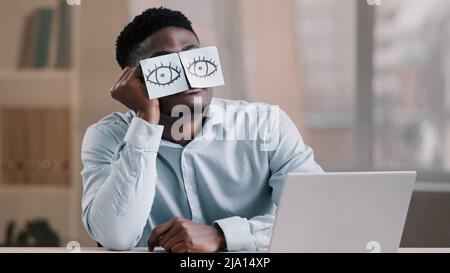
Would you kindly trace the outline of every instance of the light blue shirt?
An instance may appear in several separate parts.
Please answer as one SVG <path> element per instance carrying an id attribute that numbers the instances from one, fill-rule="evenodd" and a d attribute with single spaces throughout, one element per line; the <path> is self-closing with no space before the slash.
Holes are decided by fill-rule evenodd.
<path id="1" fill-rule="evenodd" d="M 314 160 L 313 151 L 303 141 L 295 125 L 283 111 L 278 111 L 275 128 L 271 116 L 275 111 L 267 105 L 219 99 L 214 99 L 205 113 L 204 130 L 198 133 L 189 144 L 184 147 L 162 139 L 163 126 L 149 124 L 131 111 L 125 114 L 113 113 L 88 128 L 82 144 L 82 159 L 84 167 L 81 173 L 83 180 L 82 220 L 85 227 L 92 238 L 107 248 L 114 250 L 127 250 L 137 246 L 146 246 L 149 235 L 155 227 L 175 217 L 180 216 L 198 223 L 219 225 L 224 234 L 228 251 L 256 251 L 265 250 L 269 244 L 277 206 L 285 176 L 291 172 L 322 172 L 321 168 Z M 258 128 L 260 137 L 254 137 L 251 130 L 242 138 L 232 137 L 237 129 Z M 222 113 L 233 108 L 238 114 L 231 120 Z"/>

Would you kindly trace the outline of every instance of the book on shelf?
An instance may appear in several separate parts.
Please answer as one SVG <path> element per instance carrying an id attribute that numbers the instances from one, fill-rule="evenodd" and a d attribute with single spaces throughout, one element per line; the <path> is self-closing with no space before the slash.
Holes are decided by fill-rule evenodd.
<path id="1" fill-rule="evenodd" d="M 34 10 L 30 15 L 26 17 L 24 27 L 22 43 L 22 49 L 19 58 L 19 67 L 24 68 L 45 68 L 49 67 L 58 68 L 66 68 L 70 67 L 71 61 L 71 14 L 65 1 L 60 0 L 57 8 L 44 7 Z"/>
<path id="2" fill-rule="evenodd" d="M 48 66 L 49 58 L 49 54 L 50 42 L 52 31 L 53 10 L 49 8 L 42 8 L 37 11 L 36 22 L 37 27 L 36 36 L 35 52 L 34 56 L 33 67 L 42 68 Z"/>
<path id="3" fill-rule="evenodd" d="M 65 1 L 61 0 L 59 3 L 58 16 L 58 39 L 57 38 L 58 43 L 56 55 L 55 67 L 62 68 L 66 68 L 70 67 L 71 61 L 71 14 L 69 8 L 70 8 Z"/>
<path id="4" fill-rule="evenodd" d="M 36 12 L 34 12 L 26 16 L 23 30 L 23 34 L 22 47 L 20 52 L 19 61 L 19 67 L 32 67 L 33 61 L 33 55 L 34 57 L 33 49 L 35 48 L 35 44 L 36 40 L 34 36 L 36 32 Z"/>

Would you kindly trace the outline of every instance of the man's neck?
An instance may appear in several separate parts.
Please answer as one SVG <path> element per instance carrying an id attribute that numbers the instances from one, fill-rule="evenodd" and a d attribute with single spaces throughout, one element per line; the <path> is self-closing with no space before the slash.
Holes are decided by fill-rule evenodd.
<path id="1" fill-rule="evenodd" d="M 162 138 L 166 140 L 180 145 L 185 146 L 193 139 L 203 124 L 203 114 L 194 115 L 188 119 L 181 117 L 172 117 L 168 115 L 161 113 L 160 120 L 159 124 L 164 126 Z M 175 122 L 179 128 L 174 128 L 174 133 L 182 135 L 181 137 L 172 135 L 172 128 Z M 182 126 L 180 127 L 180 123 Z"/>

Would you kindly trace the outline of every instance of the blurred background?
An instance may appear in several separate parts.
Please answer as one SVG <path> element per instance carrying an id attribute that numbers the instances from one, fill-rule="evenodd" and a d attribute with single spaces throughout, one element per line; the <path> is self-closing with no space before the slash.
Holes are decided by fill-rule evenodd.
<path id="1" fill-rule="evenodd" d="M 120 73 L 115 57 L 115 39 L 126 23 L 146 8 L 162 6 L 180 10 L 191 19 L 203 45 L 217 45 L 220 51 L 226 86 L 215 89 L 215 97 L 261 101 L 281 106 L 292 118 L 300 130 L 306 142 L 314 148 L 317 160 L 327 171 L 417 170 L 419 174 L 402 241 L 402 246 L 417 247 L 450 247 L 450 48 L 450 0 L 382 0 L 380 5 L 368 5 L 375 1 L 357 0 L 189 0 L 80 0 L 81 5 L 68 5 L 64 0 L 0 0 L 0 196 L 0 245 L 11 246 L 38 245 L 42 246 L 63 245 L 75 239 L 83 246 L 95 246 L 81 225 L 81 197 L 82 191 L 80 151 L 81 140 L 87 127 L 109 113 L 127 110 L 110 98 L 108 91 Z"/>

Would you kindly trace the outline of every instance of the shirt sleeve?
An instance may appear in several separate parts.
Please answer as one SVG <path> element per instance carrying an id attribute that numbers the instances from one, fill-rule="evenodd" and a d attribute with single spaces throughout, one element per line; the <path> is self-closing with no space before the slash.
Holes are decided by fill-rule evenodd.
<path id="1" fill-rule="evenodd" d="M 322 168 L 314 161 L 314 154 L 312 149 L 304 143 L 301 136 L 292 120 L 284 112 L 280 110 L 278 119 L 279 123 L 275 123 L 276 127 L 271 126 L 270 130 L 273 133 L 271 142 L 267 147 L 274 147 L 267 152 L 269 165 L 271 173 L 268 183 L 272 190 L 272 200 L 276 206 L 278 205 L 284 181 L 288 173 L 295 172 L 323 172 Z M 249 219 L 237 216 L 218 220 L 214 222 L 220 227 L 224 234 L 228 251 L 264 251 L 268 249 L 275 217 L 276 209 L 273 212 L 263 215 L 256 216 Z M 273 142 L 274 138 L 277 141 Z"/>
<path id="2" fill-rule="evenodd" d="M 81 173 L 83 180 L 83 198 L 82 205 L 83 213 L 82 217 L 83 223 L 91 237 L 105 247 L 112 250 L 127 250 L 133 248 L 139 240 L 148 218 L 155 194 L 157 172 L 156 171 L 156 158 L 164 126 L 152 125 L 138 117 L 134 117 L 131 122 L 122 140 L 117 137 L 123 129 L 116 124 L 102 124 L 89 127 L 83 140 L 82 149 L 82 159 L 84 167 Z"/>

